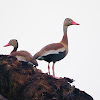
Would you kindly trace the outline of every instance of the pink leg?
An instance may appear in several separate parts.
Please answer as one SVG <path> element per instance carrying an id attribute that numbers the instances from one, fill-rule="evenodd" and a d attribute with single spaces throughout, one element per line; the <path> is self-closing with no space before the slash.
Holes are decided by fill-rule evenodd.
<path id="1" fill-rule="evenodd" d="M 55 63 L 53 63 L 52 69 L 53 73 L 53 77 L 57 79 L 61 79 L 62 78 L 56 77 L 55 76 L 54 67 Z"/>
<path id="2" fill-rule="evenodd" d="M 52 67 L 53 75 L 54 79 L 55 77 L 54 67 L 55 63 L 54 62 Z"/>
<path id="3" fill-rule="evenodd" d="M 50 67 L 48 62 L 48 73 L 50 76 Z"/>

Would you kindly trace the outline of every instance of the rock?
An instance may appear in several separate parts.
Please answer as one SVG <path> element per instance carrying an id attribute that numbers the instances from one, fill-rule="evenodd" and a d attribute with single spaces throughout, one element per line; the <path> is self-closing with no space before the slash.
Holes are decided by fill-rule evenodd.
<path id="1" fill-rule="evenodd" d="M 26 62 L 21 62 L 19 61 L 14 57 L 7 55 L 0 55 L 0 94 L 1 94 L 7 98 L 9 100 L 93 100 L 93 98 L 88 94 L 83 91 L 80 90 L 71 85 L 71 84 L 73 81 L 73 79 L 67 78 L 56 79 L 49 75 L 44 73 L 42 73 L 42 71 L 36 68 L 35 68 L 31 65 Z M 5 99 L 0 99 L 3 100 Z"/>

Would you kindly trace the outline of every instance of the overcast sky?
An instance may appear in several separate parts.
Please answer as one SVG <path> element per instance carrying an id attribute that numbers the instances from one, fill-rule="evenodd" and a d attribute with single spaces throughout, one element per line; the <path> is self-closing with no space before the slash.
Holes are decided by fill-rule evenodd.
<path id="1" fill-rule="evenodd" d="M 18 50 L 26 50 L 30 52 L 33 55 L 37 52 L 43 47 L 48 44 L 58 42 L 62 39 L 63 33 L 63 23 L 65 18 L 70 18 L 74 20 L 76 22 L 80 24 L 79 26 L 70 26 L 68 29 L 69 51 L 68 55 L 62 60 L 56 63 L 55 66 L 55 72 L 57 77 L 68 77 L 73 79 L 76 81 L 71 85 L 75 85 L 77 89 L 78 88 L 86 92 L 91 95 L 94 99 L 95 100 L 100 100 L 100 24 L 100 4 L 99 0 L 0 0 L 0 35 L 1 33 L 0 40 L 0 54 L 8 54 L 12 51 L 13 47 L 8 47 L 4 48 L 3 46 L 8 43 L 10 39 L 17 39 L 19 43 L 19 47 Z M 48 63 L 44 61 L 38 61 L 39 64 L 38 69 L 41 69 L 44 73 L 48 71 L 47 69 L 47 65 Z M 50 65 L 52 66 L 52 62 Z"/>

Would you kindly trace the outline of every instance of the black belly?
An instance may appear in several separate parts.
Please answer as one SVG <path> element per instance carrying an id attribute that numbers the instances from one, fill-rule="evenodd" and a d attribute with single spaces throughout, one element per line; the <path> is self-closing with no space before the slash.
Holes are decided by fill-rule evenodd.
<path id="1" fill-rule="evenodd" d="M 58 61 L 62 59 L 66 56 L 66 51 L 62 52 L 59 52 L 59 54 L 50 54 L 42 57 L 42 59 L 50 63 L 50 62 L 54 62 Z"/>

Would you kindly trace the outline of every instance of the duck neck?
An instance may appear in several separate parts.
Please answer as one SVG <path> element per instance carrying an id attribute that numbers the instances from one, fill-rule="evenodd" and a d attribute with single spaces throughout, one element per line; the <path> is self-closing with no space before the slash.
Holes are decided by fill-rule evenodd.
<path id="1" fill-rule="evenodd" d="M 15 46 L 12 52 L 10 53 L 17 51 L 18 47 L 18 42 L 16 48 Z"/>
<path id="2" fill-rule="evenodd" d="M 68 45 L 68 42 L 67 31 L 68 26 L 65 26 L 64 24 L 63 29 L 64 34 L 61 42 L 67 45 Z"/>

